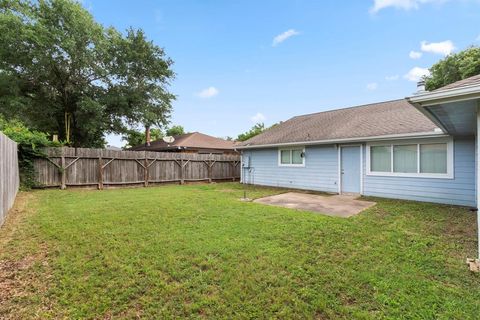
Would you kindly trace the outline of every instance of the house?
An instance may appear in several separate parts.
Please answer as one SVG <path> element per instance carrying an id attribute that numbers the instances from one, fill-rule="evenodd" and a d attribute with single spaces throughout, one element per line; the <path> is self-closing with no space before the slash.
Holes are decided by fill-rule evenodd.
<path id="1" fill-rule="evenodd" d="M 171 142 L 166 139 L 160 139 L 130 148 L 129 150 L 136 151 L 180 152 L 185 153 L 217 154 L 239 154 L 234 148 L 235 142 L 218 138 L 197 132 L 193 132 L 174 136 Z"/>
<path id="2" fill-rule="evenodd" d="M 298 116 L 282 123 L 236 146 L 242 153 L 242 166 L 241 179 L 243 183 L 314 190 L 336 193 L 352 193 L 373 196 L 477 207 L 480 202 L 479 156 L 477 152 L 480 141 L 476 138 L 480 129 L 480 74 L 430 92 L 424 90 L 424 84 L 419 83 L 419 92 L 408 98 Z"/>
<path id="3" fill-rule="evenodd" d="M 104 148 L 107 150 L 114 151 L 122 151 L 122 148 L 116 147 L 117 146 L 108 145 Z"/>

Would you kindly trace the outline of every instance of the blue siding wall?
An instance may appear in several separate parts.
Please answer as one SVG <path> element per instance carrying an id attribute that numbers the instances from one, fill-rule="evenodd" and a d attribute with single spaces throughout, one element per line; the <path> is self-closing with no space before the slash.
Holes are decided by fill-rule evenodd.
<path id="1" fill-rule="evenodd" d="M 305 152 L 305 167 L 284 167 L 278 166 L 278 148 L 243 151 L 243 156 L 250 156 L 251 166 L 250 170 L 242 168 L 243 182 L 261 185 L 293 188 L 331 192 L 338 192 L 337 180 L 338 176 L 338 172 L 337 149 L 331 145 L 329 146 L 318 146 L 306 147 Z"/>
<path id="2" fill-rule="evenodd" d="M 411 200 L 459 205 L 476 207 L 475 178 L 475 139 L 454 139 L 454 179 L 411 178 L 405 177 L 400 177 L 364 176 L 364 195 Z"/>
<path id="3" fill-rule="evenodd" d="M 363 184 L 363 195 L 431 202 L 469 206 L 476 207 L 475 176 L 475 138 L 455 138 L 454 143 L 454 179 L 394 177 L 370 176 L 366 175 L 364 169 Z M 314 146 L 306 147 L 305 167 L 278 167 L 278 148 L 251 150 L 243 151 L 243 156 L 250 156 L 251 169 L 242 169 L 243 182 L 262 185 L 295 188 L 331 192 L 338 192 L 338 150 L 332 145 L 326 146 Z M 365 161 L 365 147 L 363 156 Z"/>

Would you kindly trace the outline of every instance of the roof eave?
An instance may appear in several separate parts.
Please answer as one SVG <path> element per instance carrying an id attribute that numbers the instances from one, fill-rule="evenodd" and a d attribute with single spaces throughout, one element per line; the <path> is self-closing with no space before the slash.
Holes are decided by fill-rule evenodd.
<path id="1" fill-rule="evenodd" d="M 472 99 L 476 98 L 480 98 L 480 84 L 471 85 L 462 87 L 443 90 L 427 92 L 411 96 L 406 98 L 408 101 L 416 106 L 420 106 L 422 107 L 434 105 L 442 103 L 459 101 Z"/>
<path id="2" fill-rule="evenodd" d="M 430 109 L 425 107 L 433 106 L 445 103 L 451 103 L 475 99 L 480 99 L 480 83 L 472 85 L 449 89 L 422 93 L 406 98 L 414 107 L 438 126 L 445 132 L 448 132 L 444 125 Z"/>
<path id="3" fill-rule="evenodd" d="M 237 146 L 237 150 L 253 149 L 270 148 L 274 147 L 295 146 L 319 145 L 324 144 L 348 143 L 355 142 L 379 141 L 384 140 L 409 139 L 418 138 L 445 137 L 450 135 L 441 132 L 437 132 L 432 131 L 428 132 L 409 133 L 403 134 L 394 134 L 377 136 L 363 137 L 348 138 L 336 139 L 330 139 L 313 141 L 291 142 L 278 143 L 257 145 L 253 145 Z"/>

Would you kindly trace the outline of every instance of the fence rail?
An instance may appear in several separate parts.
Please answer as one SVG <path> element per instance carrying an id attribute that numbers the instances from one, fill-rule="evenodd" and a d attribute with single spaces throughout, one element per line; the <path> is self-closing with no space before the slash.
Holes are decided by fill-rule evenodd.
<path id="1" fill-rule="evenodd" d="M 63 189 L 68 187 L 97 186 L 99 190 L 105 187 L 139 185 L 147 186 L 151 184 L 174 182 L 183 183 L 193 181 L 209 181 L 228 180 L 233 181 L 238 180 L 240 175 L 240 157 L 236 155 L 152 152 L 146 151 L 119 151 L 100 149 L 76 148 L 48 148 L 44 150 L 48 158 L 40 158 L 35 160 L 34 165 L 37 181 L 40 186 L 49 187 L 59 187 Z"/>
<path id="2" fill-rule="evenodd" d="M 19 188 L 19 174 L 18 163 L 17 144 L 0 132 L 0 201 L 1 199 L 0 208 L 0 226 L 3 224 L 10 208 L 12 207 Z"/>

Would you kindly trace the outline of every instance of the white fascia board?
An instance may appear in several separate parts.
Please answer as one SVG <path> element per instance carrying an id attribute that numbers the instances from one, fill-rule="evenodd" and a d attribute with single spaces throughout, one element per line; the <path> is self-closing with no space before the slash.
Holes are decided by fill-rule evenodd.
<path id="1" fill-rule="evenodd" d="M 305 146 L 310 145 L 333 144 L 341 143 L 358 142 L 363 142 L 381 140 L 409 139 L 416 138 L 426 138 L 441 137 L 445 137 L 450 136 L 442 132 L 435 132 L 430 131 L 430 132 L 411 133 L 403 134 L 396 134 L 377 136 L 350 138 L 334 139 L 311 141 L 277 143 L 272 144 L 237 146 L 236 149 L 253 149 L 275 147 L 299 146 L 297 145 Z"/>
<path id="2" fill-rule="evenodd" d="M 474 85 L 466 86 L 458 88 L 429 92 L 422 93 L 405 98 L 410 102 L 423 107 L 437 104 L 446 102 L 450 102 L 466 100 L 480 98 L 480 87 L 479 83 Z"/>
<path id="3" fill-rule="evenodd" d="M 432 112 L 425 108 L 425 107 L 437 105 L 444 103 L 448 103 L 457 102 L 475 99 L 480 99 L 480 85 L 478 84 L 473 85 L 431 92 L 422 93 L 406 98 L 409 102 L 413 104 L 415 108 L 425 115 L 428 118 L 437 125 L 445 132 L 447 131 L 444 125 Z"/>

